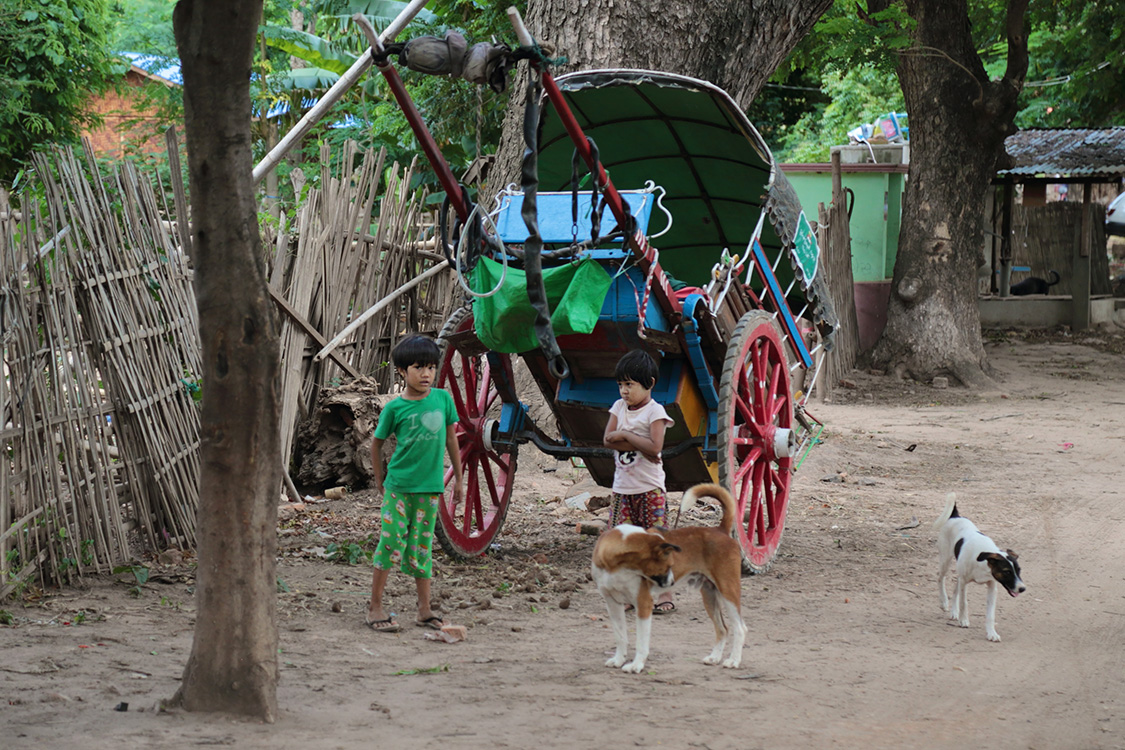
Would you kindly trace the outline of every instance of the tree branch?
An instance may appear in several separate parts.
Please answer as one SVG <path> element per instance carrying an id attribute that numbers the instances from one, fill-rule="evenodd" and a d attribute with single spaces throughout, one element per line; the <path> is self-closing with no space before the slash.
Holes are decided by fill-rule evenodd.
<path id="1" fill-rule="evenodd" d="M 1029 0 L 1010 0 L 1008 5 L 1007 22 L 1008 57 L 1004 77 L 1004 81 L 1016 86 L 1017 91 L 1021 89 L 1026 78 L 1029 64 L 1028 45 L 1028 36 L 1026 32 L 1026 16 Z"/>
<path id="2" fill-rule="evenodd" d="M 976 85 L 978 90 L 978 96 L 974 103 L 975 106 L 979 106 L 984 100 L 984 89 L 982 83 L 970 69 L 955 59 L 945 51 L 938 48 L 922 45 L 900 50 L 898 54 L 903 55 L 912 54 L 916 54 L 921 57 L 929 56 L 943 58 L 955 66 L 963 70 Z"/>

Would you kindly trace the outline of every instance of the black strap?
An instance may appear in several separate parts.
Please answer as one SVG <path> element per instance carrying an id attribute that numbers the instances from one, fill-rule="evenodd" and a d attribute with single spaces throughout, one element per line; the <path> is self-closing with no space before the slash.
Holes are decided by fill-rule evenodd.
<path id="1" fill-rule="evenodd" d="M 590 242 L 592 247 L 597 245 L 599 238 L 601 213 L 604 206 L 604 199 L 599 206 L 598 193 L 601 186 L 595 171 L 590 170 L 591 182 L 591 235 Z M 572 156 L 572 168 L 571 183 L 572 201 L 573 243 L 577 243 L 579 170 L 582 163 L 581 155 L 576 147 Z M 596 143 L 587 136 L 586 140 L 590 147 L 594 163 L 599 164 L 600 156 Z"/>
<path id="2" fill-rule="evenodd" d="M 541 351 L 547 359 L 552 374 L 561 380 L 570 373 L 554 335 L 550 320 L 550 313 L 542 273 L 542 242 L 537 219 L 538 159 L 538 132 L 541 89 L 538 76 L 533 73 L 529 76 L 523 127 L 525 146 L 521 167 L 521 186 L 523 193 L 521 216 L 529 233 L 524 245 L 524 268 L 526 276 L 526 289 L 529 300 L 536 312 L 534 327 Z"/>

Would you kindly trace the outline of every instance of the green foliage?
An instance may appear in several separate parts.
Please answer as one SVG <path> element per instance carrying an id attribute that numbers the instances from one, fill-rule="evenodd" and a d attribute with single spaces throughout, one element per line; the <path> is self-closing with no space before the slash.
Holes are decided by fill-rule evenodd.
<path id="1" fill-rule="evenodd" d="M 363 563 L 371 565 L 377 541 L 372 534 L 365 539 L 360 541 L 331 542 L 326 548 L 327 559 L 333 562 L 351 565 Z"/>
<path id="2" fill-rule="evenodd" d="M 111 570 L 114 575 L 125 573 L 132 574 L 138 586 L 143 585 L 148 581 L 150 572 L 148 567 L 140 564 L 132 564 L 128 565 L 116 566 Z"/>
<path id="3" fill-rule="evenodd" d="M 345 46 L 303 31 L 277 26 L 264 26 L 261 32 L 265 44 L 306 61 L 323 76 L 325 72 L 332 73 L 337 77 L 344 74 L 356 61 L 358 54 L 350 52 Z M 291 76 L 303 72 L 305 68 L 283 71 Z M 330 87 L 337 78 L 324 77 Z"/>
<path id="4" fill-rule="evenodd" d="M 1016 120 L 1018 127 L 1102 127 L 1125 124 L 1125 53 L 1125 3 L 1120 0 L 1093 0 L 1083 3 L 1059 3 L 1033 4 L 1032 29 L 1028 42 L 1031 50 L 1028 80 L 1021 95 L 1021 110 Z"/>
<path id="5" fill-rule="evenodd" d="M 893 73 L 897 60 L 896 53 L 911 45 L 910 33 L 916 23 L 900 4 L 892 4 L 884 10 L 872 13 L 864 13 L 859 4 L 851 0 L 837 0 L 818 22 L 814 30 L 798 47 L 791 59 L 801 65 L 822 66 L 826 69 L 838 72 L 868 66 L 884 73 Z"/>
<path id="6" fill-rule="evenodd" d="M 192 399 L 195 404 L 200 404 L 202 400 L 202 383 L 200 379 L 194 376 L 189 372 L 185 370 L 184 375 L 180 380 L 185 389 Z"/>
<path id="7" fill-rule="evenodd" d="M 889 111 L 902 111 L 904 104 L 902 93 L 895 76 L 869 67 L 861 67 L 843 73 L 836 71 L 826 73 L 820 82 L 829 101 L 805 113 L 792 125 L 783 124 L 774 128 L 777 139 L 770 144 L 776 159 L 782 162 L 828 162 L 830 155 L 830 146 L 848 143 L 847 131 L 862 123 L 870 123 L 877 117 Z"/>
<path id="8" fill-rule="evenodd" d="M 889 111 L 903 111 L 904 105 L 894 72 L 896 51 L 906 49 L 914 22 L 905 13 L 903 3 L 892 3 L 886 11 L 863 16 L 868 3 L 838 0 L 780 68 L 748 112 L 780 161 L 827 161 L 830 146 L 847 143 L 846 131 Z M 1095 0 L 1087 3 L 1032 3 L 1028 12 L 1030 65 L 1015 124 L 1020 127 L 1102 127 L 1125 124 L 1125 56 L 1119 51 L 1125 47 L 1125 3 L 1120 0 Z M 1007 67 L 1006 4 L 995 0 L 972 0 L 968 8 L 975 46 L 989 78 L 1000 79 Z"/>
<path id="9" fill-rule="evenodd" d="M 8 610 L 0 609 L 0 625 L 11 625 L 14 620 L 14 616 Z"/>
<path id="10" fill-rule="evenodd" d="M 367 47 L 367 40 L 350 17 L 356 12 L 367 14 L 377 31 L 386 28 L 407 3 L 394 0 L 324 0 L 312 4 L 305 18 L 306 25 L 315 18 L 315 33 L 290 29 L 289 15 L 267 15 L 260 37 L 267 54 L 257 60 L 254 96 L 260 107 L 268 109 L 283 101 L 288 103 L 290 112 L 274 119 L 279 133 L 287 132 L 299 119 L 304 101 L 321 96 Z M 492 152 L 499 139 L 507 96 L 460 81 L 399 69 L 408 90 L 455 174 L 463 172 L 479 154 Z M 422 151 L 380 74 L 373 69 L 334 106 L 331 114 L 306 136 L 299 160 L 317 163 L 322 143 L 335 148 L 347 140 L 354 140 L 365 148 L 386 148 L 389 160 L 407 164 Z M 431 3 L 396 39 L 401 42 L 424 34 L 442 35 L 448 27 L 460 29 L 472 43 L 493 37 L 515 43 L 505 11 L 510 2 L 478 2 L 474 0 L 439 0 Z M 412 188 L 424 184 L 436 186 L 436 179 L 422 160 Z M 290 187 L 279 167 L 283 207 L 291 203 Z M 293 67 L 291 58 L 298 58 L 306 67 Z M 267 152 L 263 142 L 258 158 Z"/>
<path id="11" fill-rule="evenodd" d="M 120 65 L 115 63 L 107 47 L 107 3 L 96 0 L 0 0 L 0 183 L 10 183 L 36 147 L 53 143 L 77 143 L 82 126 L 96 123 L 98 118 L 86 108 L 89 97 L 105 90 L 112 79 L 122 72 Z"/>
<path id="12" fill-rule="evenodd" d="M 177 53 L 171 18 L 175 3 L 168 0 L 117 0 L 111 7 L 112 19 L 114 23 L 110 36 L 111 48 L 116 52 L 139 52 L 169 58 L 175 58 Z"/>

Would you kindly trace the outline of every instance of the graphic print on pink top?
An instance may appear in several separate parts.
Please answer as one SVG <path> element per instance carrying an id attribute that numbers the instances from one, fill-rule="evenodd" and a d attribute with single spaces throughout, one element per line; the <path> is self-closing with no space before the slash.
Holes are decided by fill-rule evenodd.
<path id="1" fill-rule="evenodd" d="M 662 461 L 652 461 L 638 451 L 616 451 L 615 456 L 615 472 L 612 490 L 616 493 L 627 494 L 639 494 L 657 490 L 665 491 L 665 474 Z M 617 418 L 617 430 L 630 432 L 647 439 L 651 434 L 651 425 L 655 422 L 663 420 L 670 426 L 674 423 L 661 404 L 651 399 L 643 406 L 635 410 L 630 410 L 624 401 L 620 399 L 610 408 L 610 414 Z"/>

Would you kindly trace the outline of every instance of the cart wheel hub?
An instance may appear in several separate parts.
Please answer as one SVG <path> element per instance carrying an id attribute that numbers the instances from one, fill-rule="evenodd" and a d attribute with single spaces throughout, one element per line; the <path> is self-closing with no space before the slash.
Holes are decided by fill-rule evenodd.
<path id="1" fill-rule="evenodd" d="M 499 421 L 496 419 L 489 418 L 482 420 L 480 426 L 480 434 L 482 439 L 484 450 L 491 452 L 495 452 L 492 440 L 494 431 L 498 429 Z"/>
<path id="2" fill-rule="evenodd" d="M 782 427 L 771 427 L 770 445 L 772 450 L 772 459 L 782 459 L 791 457 L 795 454 L 797 447 L 797 439 L 795 431 L 791 429 Z"/>

